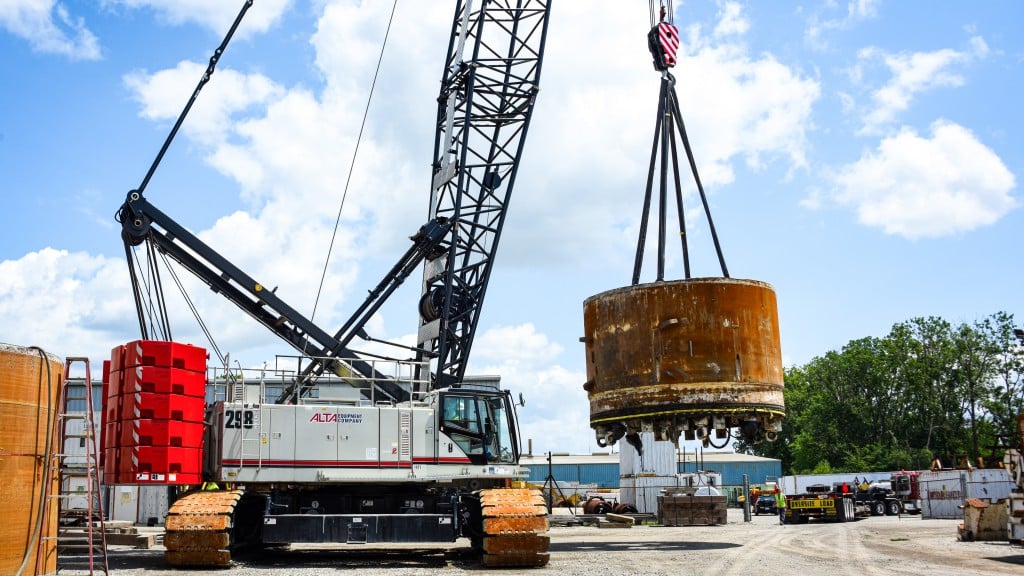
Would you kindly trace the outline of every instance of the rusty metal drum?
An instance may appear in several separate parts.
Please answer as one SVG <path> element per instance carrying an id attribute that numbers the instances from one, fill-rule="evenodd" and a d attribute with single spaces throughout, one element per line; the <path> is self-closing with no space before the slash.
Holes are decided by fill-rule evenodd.
<path id="1" fill-rule="evenodd" d="M 656 440 L 700 439 L 714 445 L 714 438 L 726 438 L 734 428 L 749 443 L 774 439 L 784 418 L 783 375 L 776 295 L 772 286 L 761 281 L 725 278 L 701 278 L 636 285 L 608 291 L 584 300 L 584 319 L 587 380 L 584 386 L 589 397 L 591 426 L 595 431 L 599 445 L 610 445 L 622 437 L 635 438 L 640 431 L 654 431 Z"/>
<path id="2" fill-rule="evenodd" d="M 50 495 L 56 493 L 57 467 L 48 470 L 46 465 L 58 451 L 55 438 L 58 396 L 63 379 L 63 364 L 60 359 L 41 350 L 0 343 L 0 475 L 6 487 L 0 491 L 0 574 L 16 574 L 24 563 L 24 574 L 53 574 L 56 570 L 55 540 L 57 524 L 57 498 L 46 498 L 48 487 Z M 42 512 L 47 506 L 50 512 L 45 520 Z"/>

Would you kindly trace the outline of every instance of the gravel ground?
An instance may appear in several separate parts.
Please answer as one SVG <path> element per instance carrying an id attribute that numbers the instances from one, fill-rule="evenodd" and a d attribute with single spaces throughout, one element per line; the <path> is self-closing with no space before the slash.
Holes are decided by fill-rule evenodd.
<path id="1" fill-rule="evenodd" d="M 595 526 L 551 527 L 551 561 L 545 568 L 522 570 L 485 570 L 475 561 L 462 541 L 439 551 L 410 547 L 390 554 L 363 547 L 334 547 L 327 550 L 296 546 L 292 550 L 242 557 L 232 569 L 212 571 L 173 570 L 163 566 L 161 546 L 147 551 L 110 547 L 111 574 L 122 576 L 181 576 L 186 574 L 311 576 L 328 574 L 350 576 L 377 574 L 393 576 L 496 574 L 501 575 L 636 575 L 651 576 L 697 574 L 704 576 L 813 576 L 818 574 L 860 576 L 899 574 L 919 576 L 1024 575 L 1024 547 L 1003 542 L 959 542 L 956 537 L 958 520 L 923 520 L 918 517 L 873 517 L 846 524 L 815 523 L 780 526 L 776 517 L 754 516 L 749 523 L 743 522 L 742 510 L 730 510 L 728 525 L 701 527 L 638 526 L 627 529 L 599 528 Z M 77 576 L 88 572 L 61 570 L 62 575 Z"/>

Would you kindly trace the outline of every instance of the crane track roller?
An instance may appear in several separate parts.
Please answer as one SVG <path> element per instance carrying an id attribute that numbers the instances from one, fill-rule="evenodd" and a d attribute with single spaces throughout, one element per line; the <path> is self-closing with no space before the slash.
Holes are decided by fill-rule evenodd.
<path id="1" fill-rule="evenodd" d="M 538 567 L 546 565 L 549 560 L 549 544 L 547 510 L 542 496 L 539 491 L 532 489 L 500 489 L 479 490 L 483 537 L 482 544 L 482 564 L 487 567 Z"/>
<path id="2" fill-rule="evenodd" d="M 200 490 L 186 494 L 175 501 L 169 510 L 165 522 L 164 544 L 166 548 L 165 557 L 167 564 L 178 567 L 227 567 L 231 565 L 231 532 L 234 521 L 234 512 L 243 492 L 239 490 L 219 491 L 204 491 Z"/>

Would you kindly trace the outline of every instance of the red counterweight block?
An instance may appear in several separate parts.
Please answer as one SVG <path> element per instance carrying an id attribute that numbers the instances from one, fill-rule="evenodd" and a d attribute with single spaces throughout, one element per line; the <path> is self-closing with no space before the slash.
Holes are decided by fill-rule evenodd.
<path id="1" fill-rule="evenodd" d="M 113 422 L 121 421 L 121 396 L 115 396 L 106 398 L 103 413 L 103 419 L 104 425 Z"/>
<path id="2" fill-rule="evenodd" d="M 139 366 L 152 366 L 166 368 L 176 368 L 205 374 L 207 353 L 204 348 L 176 342 L 148 340 L 139 340 L 128 343 L 124 346 L 121 369 L 125 370 Z"/>
<path id="3" fill-rule="evenodd" d="M 99 466 L 102 470 L 104 464 L 106 440 L 107 425 L 106 413 L 105 409 L 109 386 L 110 372 L 110 360 L 103 360 L 101 387 L 101 402 L 99 409 L 101 414 L 100 419 L 100 440 L 99 449 L 100 451 L 98 460 Z"/>
<path id="4" fill-rule="evenodd" d="M 141 446 L 120 448 L 120 464 L 117 484 L 200 484 L 201 479 L 202 448 Z"/>
<path id="5" fill-rule="evenodd" d="M 162 420 L 141 419 L 121 422 L 120 435 L 120 445 L 126 447 L 136 446 L 141 447 L 169 447 L 202 448 L 203 442 L 204 424 L 195 422 L 182 422 L 174 420 Z"/>
<path id="6" fill-rule="evenodd" d="M 132 394 L 126 394 L 120 397 L 120 420 L 124 422 L 141 419 L 175 420 L 185 422 L 195 422 L 202 423 L 204 419 L 205 402 L 203 398 L 196 398 L 185 396 L 140 392 Z"/>
<path id="7" fill-rule="evenodd" d="M 206 351 L 202 348 L 175 342 L 147 340 L 138 340 L 113 348 L 105 385 L 104 424 L 104 481 L 109 484 L 133 485 L 150 484 L 201 484 L 202 449 L 204 426 L 206 378 Z"/>
<path id="8" fill-rule="evenodd" d="M 126 369 L 122 373 L 122 393 L 141 392 L 170 394 L 201 398 L 205 398 L 206 382 L 205 372 L 197 372 L 176 368 L 169 368 L 150 366 L 138 366 Z"/>
<path id="9" fill-rule="evenodd" d="M 119 371 L 123 369 L 125 351 L 126 349 L 126 345 L 119 345 L 112 348 L 109 371 L 112 372 Z"/>
<path id="10" fill-rule="evenodd" d="M 123 392 L 121 389 L 121 380 L 122 372 L 119 370 L 110 372 L 108 377 L 108 381 L 104 383 L 103 406 L 103 422 L 107 423 L 120 420 L 121 405 L 120 404 L 120 397 Z"/>
<path id="11" fill-rule="evenodd" d="M 120 478 L 120 448 L 113 446 L 106 446 L 104 450 L 103 479 L 103 484 L 108 485 L 117 485 Z"/>
<path id="12" fill-rule="evenodd" d="M 116 464 L 110 464 L 108 460 L 120 445 L 121 427 L 121 423 L 117 421 L 103 423 L 101 430 L 101 442 L 99 450 L 99 465 L 106 475 L 107 471 L 114 472 L 117 470 Z"/>
<path id="13" fill-rule="evenodd" d="M 116 448 L 121 446 L 122 424 L 120 421 L 106 421 L 103 426 L 103 431 L 102 435 L 103 439 L 102 450 L 105 451 L 109 448 Z"/>

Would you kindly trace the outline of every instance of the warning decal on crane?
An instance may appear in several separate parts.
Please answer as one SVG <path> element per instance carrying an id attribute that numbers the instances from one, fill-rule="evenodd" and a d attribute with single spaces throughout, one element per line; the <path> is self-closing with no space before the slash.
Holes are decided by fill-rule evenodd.
<path id="1" fill-rule="evenodd" d="M 676 55 L 679 45 L 678 29 L 673 25 L 665 22 L 658 24 L 659 43 L 663 51 L 665 64 L 670 67 L 676 65 Z"/>
<path id="2" fill-rule="evenodd" d="M 672 24 L 665 22 L 661 22 L 650 30 L 648 37 L 649 49 L 654 60 L 654 67 L 660 71 L 664 71 L 676 65 L 677 61 L 676 57 L 679 47 L 679 40 L 678 29 Z"/>

